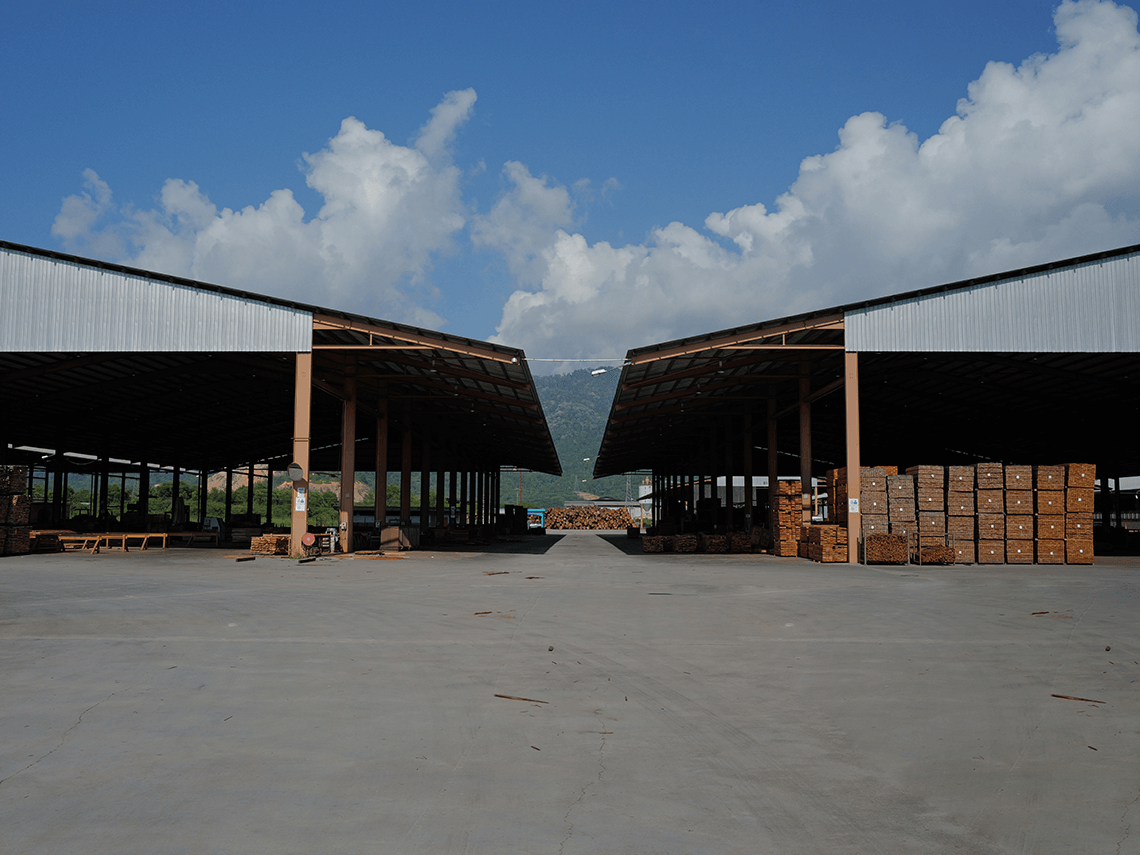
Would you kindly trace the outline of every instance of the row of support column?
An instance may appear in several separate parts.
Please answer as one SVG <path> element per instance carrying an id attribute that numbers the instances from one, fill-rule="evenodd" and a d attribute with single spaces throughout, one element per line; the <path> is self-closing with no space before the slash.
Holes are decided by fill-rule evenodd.
<path id="1" fill-rule="evenodd" d="M 655 522 L 660 522 L 670 513 L 695 518 L 700 500 L 718 495 L 717 481 L 723 477 L 725 484 L 725 511 L 728 527 L 732 527 L 734 476 L 741 474 L 744 482 L 743 527 L 746 531 L 763 522 L 775 533 L 779 470 L 778 419 L 793 413 L 797 414 L 799 433 L 799 472 L 801 487 L 801 519 L 809 524 L 813 515 L 813 480 L 811 363 L 804 359 L 799 366 L 797 402 L 781 411 L 774 396 L 766 400 L 766 439 L 769 511 L 767 520 L 758 520 L 754 503 L 754 451 L 759 425 L 751 413 L 738 417 L 730 417 L 704 437 L 704 450 L 696 455 L 685 468 L 693 470 L 684 474 L 672 471 L 654 471 L 651 478 L 652 510 Z M 844 352 L 844 388 L 845 400 L 846 458 L 849 497 L 858 497 L 860 489 L 860 449 L 858 353 Z M 856 499 L 848 503 L 847 514 L 849 561 L 858 561 L 861 518 Z M 825 394 L 838 387 L 834 384 L 818 393 Z M 738 457 L 734 452 L 735 448 L 743 451 Z"/>
<path id="2" fill-rule="evenodd" d="M 410 526 L 412 517 L 411 489 L 414 439 L 420 439 L 420 526 L 427 528 L 433 513 L 440 524 L 446 519 L 470 526 L 493 525 L 498 515 L 500 476 L 497 465 L 492 469 L 465 466 L 455 451 L 449 454 L 443 437 L 433 437 L 428 430 L 416 431 L 411 413 L 405 410 L 400 418 L 400 480 L 399 523 Z M 290 547 L 293 554 L 302 552 L 302 539 L 308 528 L 308 512 L 311 439 L 310 434 L 312 394 L 312 353 L 298 353 L 296 357 L 293 442 L 292 459 L 301 469 L 301 479 L 293 482 Z M 355 364 L 350 359 L 346 366 L 343 391 L 339 499 L 339 522 L 345 551 L 353 551 L 356 426 L 358 401 Z M 382 386 L 376 409 L 375 497 L 373 510 L 376 528 L 384 527 L 387 518 L 388 449 L 393 427 L 389 399 Z M 433 510 L 430 503 L 431 472 L 435 474 L 436 503 Z M 445 507 L 445 492 L 448 476 L 450 480 L 450 514 Z"/>

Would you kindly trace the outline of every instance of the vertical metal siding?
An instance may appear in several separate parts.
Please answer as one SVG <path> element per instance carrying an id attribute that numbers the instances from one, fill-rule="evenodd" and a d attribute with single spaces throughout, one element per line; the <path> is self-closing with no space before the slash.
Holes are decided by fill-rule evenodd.
<path id="1" fill-rule="evenodd" d="M 846 346 L 848 351 L 1007 352 L 1140 352 L 1140 253 L 924 296 L 846 312 Z"/>
<path id="2" fill-rule="evenodd" d="M 79 352 L 236 351 L 253 352 L 308 352 L 311 348 L 312 313 L 260 301 L 14 251 L 0 250 L 0 351 Z"/>

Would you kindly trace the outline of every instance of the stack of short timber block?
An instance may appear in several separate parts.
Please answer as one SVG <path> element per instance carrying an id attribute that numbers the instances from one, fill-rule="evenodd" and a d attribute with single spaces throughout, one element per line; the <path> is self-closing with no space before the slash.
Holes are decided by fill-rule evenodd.
<path id="1" fill-rule="evenodd" d="M 946 493 L 946 467 L 922 465 L 908 468 L 905 477 L 912 477 L 915 488 L 917 515 L 917 537 L 912 550 L 912 559 L 924 564 L 931 563 L 954 563 L 956 552 L 949 543 L 947 498 Z"/>
<path id="2" fill-rule="evenodd" d="M 821 563 L 844 563 L 848 561 L 848 547 L 847 530 L 845 525 L 811 525 L 808 531 L 808 558 Z"/>
<path id="3" fill-rule="evenodd" d="M 0 469 L 0 555 L 16 555 L 30 553 L 30 499 L 27 493 L 27 466 L 3 465 Z"/>
<path id="4" fill-rule="evenodd" d="M 1095 466 L 1091 464 L 1068 464 L 1065 468 L 1065 548 L 1066 564 L 1093 564 L 1093 514 L 1094 502 Z"/>
<path id="5" fill-rule="evenodd" d="M 976 506 L 975 489 L 975 467 L 952 465 L 946 469 L 946 494 L 945 498 L 947 535 L 948 545 L 954 550 L 955 563 L 972 564 L 977 560 Z"/>
<path id="6" fill-rule="evenodd" d="M 267 534 L 251 538 L 250 545 L 251 552 L 269 555 L 288 555 L 290 543 L 290 534 Z"/>
<path id="7" fill-rule="evenodd" d="M 801 482 L 797 480 L 777 481 L 776 530 L 774 538 L 773 551 L 776 556 L 793 557 L 798 556 L 798 545 L 802 524 L 802 503 Z"/>

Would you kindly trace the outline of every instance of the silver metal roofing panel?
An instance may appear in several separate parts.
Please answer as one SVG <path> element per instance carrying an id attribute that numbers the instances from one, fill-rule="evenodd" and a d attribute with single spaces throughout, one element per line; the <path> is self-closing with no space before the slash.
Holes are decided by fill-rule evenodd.
<path id="1" fill-rule="evenodd" d="M 312 345 L 312 313 L 247 297 L 23 252 L 0 247 L 0 351 L 79 352 L 228 351 L 253 352 L 308 352 Z"/>
<path id="2" fill-rule="evenodd" d="M 959 288 L 949 288 L 845 312 L 846 350 L 872 352 L 1140 352 L 1140 252 Z"/>

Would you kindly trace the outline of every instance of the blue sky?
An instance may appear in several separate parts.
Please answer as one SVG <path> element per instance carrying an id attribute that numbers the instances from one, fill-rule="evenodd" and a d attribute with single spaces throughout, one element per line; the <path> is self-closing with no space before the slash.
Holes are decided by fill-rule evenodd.
<path id="1" fill-rule="evenodd" d="M 3 99 L 0 127 L 0 238 L 145 267 L 525 347 L 530 356 L 580 358 L 621 354 L 628 347 L 1140 241 L 1140 105 L 1140 40 L 1131 8 L 1096 2 L 1057 5 L 1051 2 L 650 4 L 419 3 L 227 4 L 49 3 L 9 9 L 0 39 Z"/>

